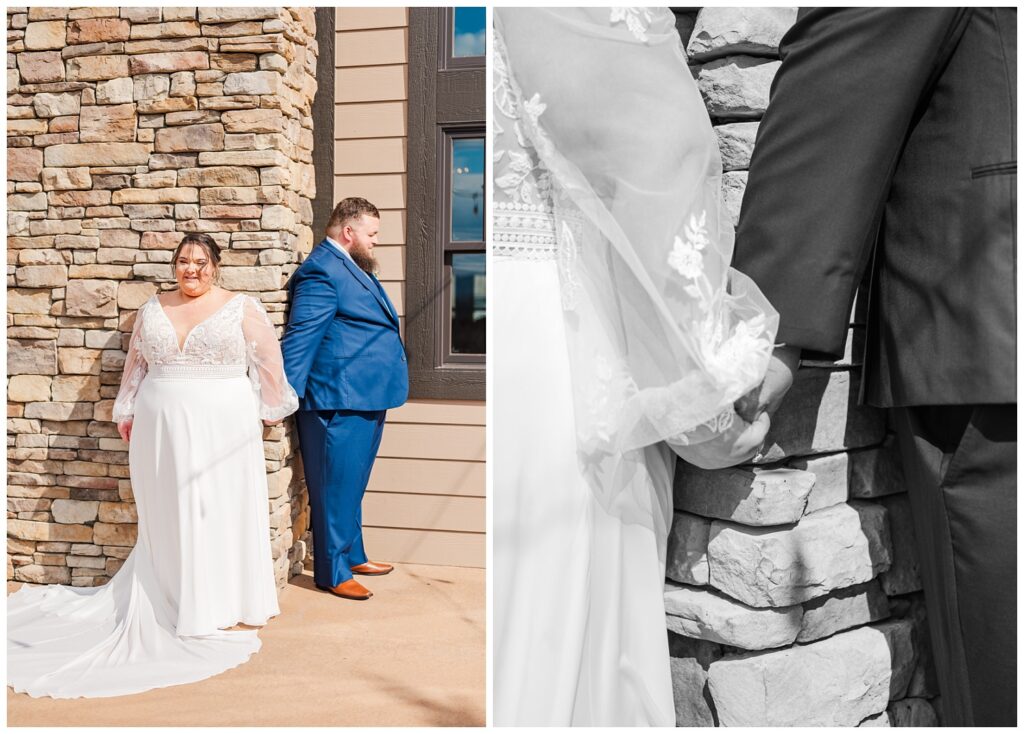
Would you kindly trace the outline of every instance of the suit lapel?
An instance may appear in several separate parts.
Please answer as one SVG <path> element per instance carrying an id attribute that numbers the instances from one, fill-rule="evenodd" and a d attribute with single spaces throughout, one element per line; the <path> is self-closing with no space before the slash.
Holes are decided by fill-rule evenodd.
<path id="1" fill-rule="evenodd" d="M 372 279 L 387 307 L 387 313 L 393 323 L 397 328 L 399 324 L 398 319 L 397 312 L 391 300 L 379 280 L 375 276 Z"/>
<path id="2" fill-rule="evenodd" d="M 325 239 L 320 245 L 326 247 L 343 265 L 352 277 L 358 282 L 375 298 L 390 320 L 398 328 L 397 315 L 383 288 L 378 286 L 371 276 L 360 269 L 351 258 L 341 253 L 329 242 Z"/>

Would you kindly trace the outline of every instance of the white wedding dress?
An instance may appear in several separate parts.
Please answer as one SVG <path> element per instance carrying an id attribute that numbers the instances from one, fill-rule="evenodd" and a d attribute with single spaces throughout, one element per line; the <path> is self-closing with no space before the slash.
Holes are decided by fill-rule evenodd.
<path id="1" fill-rule="evenodd" d="M 494 196 L 489 309 L 493 339 L 494 721 L 497 725 L 675 725 L 675 716 L 663 597 L 675 458 L 667 443 L 687 444 L 714 438 L 733 424 L 733 402 L 759 382 L 770 354 L 777 318 L 750 283 L 728 269 L 732 239 L 719 207 L 721 164 L 707 112 L 686 65 L 671 11 L 633 8 L 495 9 L 494 96 Z"/>
<path id="2" fill-rule="evenodd" d="M 297 409 L 297 397 L 286 381 L 275 330 L 259 300 L 238 294 L 189 333 L 180 349 L 174 328 L 155 295 L 139 308 L 114 411 L 115 422 L 134 416 L 129 452 L 131 482 L 139 517 L 137 543 L 119 571 L 104 586 L 89 588 L 62 586 L 24 586 L 8 598 L 7 683 L 17 692 L 61 698 L 116 696 L 201 680 L 245 662 L 261 646 L 256 630 L 225 630 L 237 624 L 262 625 L 279 612 L 272 566 L 261 419 L 277 420 Z"/>

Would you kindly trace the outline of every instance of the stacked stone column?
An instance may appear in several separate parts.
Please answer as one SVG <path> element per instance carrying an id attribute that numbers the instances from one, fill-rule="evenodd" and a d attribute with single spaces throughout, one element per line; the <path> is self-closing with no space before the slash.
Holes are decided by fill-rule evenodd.
<path id="1" fill-rule="evenodd" d="M 854 306 L 846 354 L 839 362 L 803 362 L 793 387 L 773 421 L 763 458 L 753 465 L 709 473 L 680 462 L 674 492 L 676 515 L 670 539 L 665 597 L 679 725 L 786 726 L 798 725 L 891 726 L 935 724 L 926 634 L 908 505 L 899 462 L 882 412 L 857 404 L 864 309 Z M 767 105 L 770 84 L 779 65 L 777 44 L 796 18 L 796 9 L 704 8 L 698 13 L 680 13 L 677 25 L 719 138 L 724 168 L 724 198 L 736 223 L 758 123 Z"/>
<path id="2" fill-rule="evenodd" d="M 127 448 L 110 417 L 136 312 L 152 294 L 175 287 L 170 262 L 173 250 L 185 232 L 208 232 L 223 249 L 222 286 L 259 297 L 276 325 L 284 325 L 285 281 L 312 243 L 313 136 L 311 112 L 317 53 L 313 8 L 21 8 L 8 8 L 8 579 L 38 583 L 103 584 L 120 566 L 136 540 L 136 514 L 129 477 Z M 302 568 L 308 532 L 308 504 L 296 472 L 292 427 L 289 422 L 264 431 L 275 573 L 279 586 Z"/>

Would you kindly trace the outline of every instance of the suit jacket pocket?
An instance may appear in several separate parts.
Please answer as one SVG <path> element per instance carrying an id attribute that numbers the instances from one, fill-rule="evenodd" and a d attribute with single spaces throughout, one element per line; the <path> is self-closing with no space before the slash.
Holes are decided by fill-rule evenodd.
<path id="1" fill-rule="evenodd" d="M 1000 163 L 990 164 L 971 168 L 971 178 L 975 179 L 988 176 L 1016 174 L 1016 161 L 1009 161 Z"/>

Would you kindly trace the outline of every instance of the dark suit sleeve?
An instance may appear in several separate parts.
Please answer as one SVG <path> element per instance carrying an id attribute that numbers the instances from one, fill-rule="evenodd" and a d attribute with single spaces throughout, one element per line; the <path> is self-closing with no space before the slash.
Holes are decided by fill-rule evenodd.
<path id="1" fill-rule="evenodd" d="M 769 106 L 759 128 L 737 231 L 734 266 L 751 277 L 781 314 L 778 342 L 835 355 L 842 354 L 854 294 L 869 260 L 898 158 L 919 106 L 944 61 L 956 29 L 965 22 L 967 11 L 955 8 L 834 8 L 805 10 L 780 44 L 782 63 L 772 86 Z"/>
<path id="2" fill-rule="evenodd" d="M 288 325 L 281 345 L 287 379 L 300 399 L 304 397 L 307 380 L 317 352 L 337 311 L 338 297 L 330 276 L 321 268 L 310 262 L 308 267 L 297 273 L 292 286 L 290 315 Z"/>

